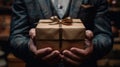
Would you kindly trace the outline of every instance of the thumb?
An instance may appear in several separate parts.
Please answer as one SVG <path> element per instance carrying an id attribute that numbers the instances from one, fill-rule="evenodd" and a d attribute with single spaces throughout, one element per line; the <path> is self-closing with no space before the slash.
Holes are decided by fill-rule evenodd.
<path id="1" fill-rule="evenodd" d="M 35 28 L 31 28 L 33 29 L 30 29 L 29 34 L 32 39 L 36 36 L 36 33 Z"/>
<path id="2" fill-rule="evenodd" d="M 36 46 L 34 44 L 33 40 L 31 38 L 29 42 L 29 47 L 31 51 L 35 54 L 37 50 Z"/>
<path id="3" fill-rule="evenodd" d="M 92 40 L 93 36 L 94 36 L 92 31 L 90 30 L 86 30 L 85 35 L 86 35 L 86 39 L 91 40 Z"/>
<path id="4" fill-rule="evenodd" d="M 90 46 L 92 46 L 92 42 L 93 36 L 94 36 L 92 31 L 90 30 L 86 30 L 86 36 L 85 43 L 87 47 Z"/>

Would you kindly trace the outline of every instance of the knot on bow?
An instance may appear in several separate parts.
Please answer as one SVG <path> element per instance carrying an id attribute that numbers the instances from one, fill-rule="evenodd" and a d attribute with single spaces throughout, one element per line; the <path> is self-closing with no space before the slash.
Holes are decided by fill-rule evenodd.
<path id="1" fill-rule="evenodd" d="M 52 24 L 51 22 L 50 25 L 60 24 L 67 25 L 72 25 L 72 21 L 73 22 L 71 17 L 67 17 L 63 19 L 60 20 L 57 16 L 53 16 L 49 18 L 51 19 L 49 20 L 52 20 Z"/>

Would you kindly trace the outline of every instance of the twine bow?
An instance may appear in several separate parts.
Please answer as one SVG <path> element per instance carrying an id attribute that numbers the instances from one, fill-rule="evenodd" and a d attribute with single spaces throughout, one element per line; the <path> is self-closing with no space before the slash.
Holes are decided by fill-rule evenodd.
<path id="1" fill-rule="evenodd" d="M 67 18 L 60 20 L 57 16 L 53 16 L 49 18 L 51 19 L 49 20 L 52 20 L 52 23 L 49 24 L 51 25 L 61 24 L 66 25 L 72 25 L 72 21 L 73 22 L 71 17 L 65 17 Z"/>

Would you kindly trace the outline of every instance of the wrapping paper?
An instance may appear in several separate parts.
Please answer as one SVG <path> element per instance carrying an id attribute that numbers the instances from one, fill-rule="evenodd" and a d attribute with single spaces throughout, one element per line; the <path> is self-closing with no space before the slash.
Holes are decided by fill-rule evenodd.
<path id="1" fill-rule="evenodd" d="M 77 47 L 83 49 L 85 48 L 84 42 L 85 36 L 85 28 L 81 20 L 79 19 L 72 19 L 73 22 L 72 25 L 68 25 L 60 24 L 50 25 L 51 22 L 52 24 L 52 20 L 48 19 L 41 19 L 37 25 L 36 28 L 36 35 L 35 39 L 36 45 L 38 49 L 47 47 L 51 47 L 56 50 L 56 49 L 61 51 L 66 49 L 70 49 L 72 47 Z"/>

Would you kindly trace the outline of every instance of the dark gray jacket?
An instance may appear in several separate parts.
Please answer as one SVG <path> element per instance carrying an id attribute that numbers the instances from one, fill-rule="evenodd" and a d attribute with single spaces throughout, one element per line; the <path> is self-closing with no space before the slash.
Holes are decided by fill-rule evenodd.
<path id="1" fill-rule="evenodd" d="M 37 21 L 40 19 L 44 19 L 49 18 L 52 16 L 57 15 L 57 13 L 53 7 L 50 0 L 14 0 L 12 8 L 13 14 L 12 12 L 12 17 L 10 33 L 10 43 L 11 49 L 15 56 L 16 56 L 22 59 L 26 62 L 29 67 L 38 67 L 35 65 L 44 65 L 44 67 L 48 67 L 47 66 L 46 64 L 42 62 L 38 62 L 33 56 L 28 47 L 28 43 L 30 38 L 28 34 L 29 30 L 32 28 L 36 27 Z M 93 31 L 95 36 L 94 37 L 93 41 L 94 45 L 94 51 L 92 55 L 91 59 L 87 60 L 85 63 L 81 64 L 81 66 L 79 67 L 87 67 L 87 65 L 93 67 L 93 66 L 95 67 L 95 61 L 99 59 L 109 52 L 112 48 L 113 44 L 111 28 L 111 24 L 109 19 L 108 16 L 107 11 L 108 13 L 108 7 L 107 0 L 71 0 L 71 2 L 69 5 L 69 7 L 64 16 L 65 17 L 69 16 L 73 18 L 78 18 L 82 19 L 83 22 L 86 27 L 86 29 L 89 29 Z M 80 5 L 91 5 L 88 7 L 84 7 Z"/>

